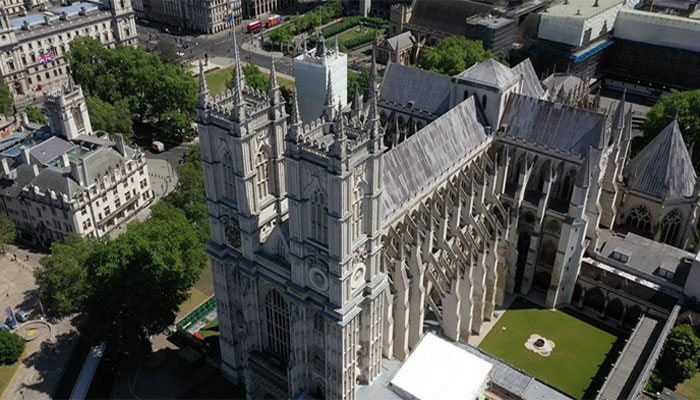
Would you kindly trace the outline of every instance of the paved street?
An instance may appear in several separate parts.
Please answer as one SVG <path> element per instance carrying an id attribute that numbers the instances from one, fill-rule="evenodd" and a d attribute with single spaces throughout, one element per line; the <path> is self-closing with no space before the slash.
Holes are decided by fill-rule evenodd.
<path id="1" fill-rule="evenodd" d="M 57 321 L 51 321 L 50 332 L 43 323 L 36 325 L 41 326 L 33 335 L 37 335 L 35 340 L 29 341 L 15 376 L 8 386 L 5 393 L 0 395 L 3 399 L 16 400 L 35 399 L 40 400 L 52 398 L 52 394 L 62 375 L 64 366 L 70 357 L 77 342 L 77 334 L 69 319 L 67 318 Z M 0 256 L 0 303 L 3 309 L 10 305 L 15 311 L 21 309 L 31 314 L 30 320 L 38 319 L 40 315 L 38 307 L 37 289 L 33 272 L 43 254 L 8 245 L 7 254 Z"/>

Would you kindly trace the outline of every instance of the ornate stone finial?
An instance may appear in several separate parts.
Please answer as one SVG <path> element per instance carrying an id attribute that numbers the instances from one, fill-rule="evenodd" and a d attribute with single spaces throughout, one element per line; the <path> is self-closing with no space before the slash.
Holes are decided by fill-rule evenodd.
<path id="1" fill-rule="evenodd" d="M 198 105 L 203 108 L 204 108 L 209 100 L 209 94 L 210 94 L 205 75 L 204 70 L 204 65 L 202 60 L 200 60 L 199 65 L 199 85 L 200 83 L 199 92 L 199 100 Z M 71 80 L 72 83 L 72 77 Z"/>
<path id="2" fill-rule="evenodd" d="M 287 132 L 287 140 L 292 140 L 290 141 L 296 142 L 301 129 L 301 122 L 299 113 L 297 92 L 295 88 L 293 95 L 292 106 L 290 120 L 290 124 L 289 128 Z"/>
<path id="3" fill-rule="evenodd" d="M 273 105 L 279 104 L 281 95 L 276 75 L 275 61 L 274 56 L 271 56 L 271 63 L 269 81 L 269 86 L 268 95 L 270 99 L 270 103 Z"/>
<path id="4" fill-rule="evenodd" d="M 242 92 L 244 85 L 245 85 L 244 76 L 242 69 L 238 45 L 236 39 L 236 30 L 232 28 L 233 34 L 233 43 L 235 72 L 234 85 L 233 92 L 234 90 L 234 98 L 233 117 L 239 120 L 244 116 L 245 111 L 243 105 L 244 102 Z"/>
<path id="5" fill-rule="evenodd" d="M 332 121 L 334 118 L 335 100 L 332 88 L 332 77 L 330 69 L 327 75 L 327 80 L 326 97 L 324 105 L 324 114 L 326 118 L 326 121 Z"/>
<path id="6" fill-rule="evenodd" d="M 345 123 L 344 119 L 340 105 L 339 104 L 337 111 L 336 129 L 334 133 L 334 140 L 331 146 L 331 155 L 338 158 L 343 159 L 347 156 L 347 139 Z"/>

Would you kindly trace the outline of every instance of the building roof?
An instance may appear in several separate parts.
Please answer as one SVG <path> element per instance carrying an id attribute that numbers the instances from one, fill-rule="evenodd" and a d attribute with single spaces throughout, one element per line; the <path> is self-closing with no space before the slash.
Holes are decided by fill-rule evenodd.
<path id="1" fill-rule="evenodd" d="M 548 91 L 554 95 L 557 95 L 562 88 L 563 88 L 565 92 L 574 91 L 578 89 L 581 85 L 585 85 L 584 81 L 580 78 L 574 75 L 563 73 L 555 73 L 546 78 L 543 82 Z"/>
<path id="2" fill-rule="evenodd" d="M 33 179 L 30 183 L 31 185 L 39 187 L 42 191 L 52 191 L 64 194 L 69 198 L 72 198 L 73 194 L 77 192 L 80 186 L 73 178 L 70 174 L 70 168 L 65 168 L 49 167 L 41 170 L 38 176 Z"/>
<path id="3" fill-rule="evenodd" d="M 676 120 L 674 120 L 633 158 L 622 172 L 629 188 L 659 198 L 681 199 L 692 196 L 696 180 L 696 176 L 692 162 Z"/>
<path id="4" fill-rule="evenodd" d="M 591 144 L 606 124 L 606 119 L 605 115 L 591 111 L 575 108 L 552 102 L 518 94 L 512 94 L 508 101 L 502 119 L 502 125 L 509 125 L 505 134 L 528 141 L 578 155 L 582 157 L 587 155 Z"/>
<path id="5" fill-rule="evenodd" d="M 388 45 L 389 48 L 394 51 L 398 48 L 400 50 L 409 47 L 413 46 L 415 42 L 415 37 L 411 31 L 407 31 L 386 39 L 383 44 Z"/>
<path id="6" fill-rule="evenodd" d="M 683 286 L 687 278 L 690 268 L 690 261 L 693 257 L 692 253 L 670 245 L 652 240 L 629 232 L 624 236 L 606 232 L 600 237 L 603 244 L 599 253 L 602 257 L 601 261 L 614 266 L 618 265 L 614 258 L 613 253 L 621 254 L 626 257 L 627 261 L 621 265 L 668 282 Z"/>
<path id="7" fill-rule="evenodd" d="M 395 147 L 384 155 L 384 168 L 382 174 L 384 216 L 389 217 L 404 204 L 416 198 L 418 194 L 446 173 L 459 166 L 464 159 L 474 153 L 480 151 L 480 145 L 486 142 L 488 138 L 484 128 L 477 119 L 477 108 L 473 97 L 470 97 Z"/>
<path id="8" fill-rule="evenodd" d="M 624 1 L 622 0 L 569 0 L 569 1 L 555 5 L 546 10 L 543 15 L 565 17 L 581 19 L 586 19 L 605 11 L 613 7 L 621 6 Z"/>
<path id="9" fill-rule="evenodd" d="M 543 98 L 546 92 L 542 84 L 539 80 L 532 64 L 529 58 L 528 58 L 511 68 L 514 72 L 519 73 L 522 77 L 523 86 L 522 90 L 522 94 L 539 99 Z"/>
<path id="10" fill-rule="evenodd" d="M 409 398 L 427 400 L 436 399 L 474 399 L 479 397 L 485 388 L 492 368 L 492 364 L 431 333 L 427 333 L 422 339 L 392 379 L 390 385 L 398 393 Z"/>
<path id="11" fill-rule="evenodd" d="M 45 165 L 51 161 L 72 149 L 75 145 L 57 136 L 54 136 L 36 145 L 30 149 L 30 154 L 33 159 L 41 165 Z"/>
<path id="12" fill-rule="evenodd" d="M 451 77 L 436 73 L 391 62 L 385 69 L 378 100 L 407 106 L 412 102 L 415 109 L 427 112 L 436 116 L 442 115 L 449 110 L 451 93 L 454 86 Z"/>
<path id="13" fill-rule="evenodd" d="M 50 21 L 55 21 L 60 19 L 61 16 L 64 11 L 69 18 L 78 15 L 83 7 L 87 12 L 101 9 L 100 8 L 100 4 L 95 2 L 87 1 L 79 1 L 67 6 L 51 8 L 46 11 L 29 13 L 28 15 L 10 19 L 10 26 L 16 29 L 20 29 L 25 23 L 31 26 L 43 24 L 45 21 L 45 16 L 49 18 Z"/>
<path id="14" fill-rule="evenodd" d="M 101 147 L 87 154 L 82 158 L 85 168 L 87 185 L 91 184 L 100 177 L 105 175 L 111 170 L 117 168 L 124 158 L 124 157 L 111 147 Z"/>
<path id="15" fill-rule="evenodd" d="M 499 89 L 508 88 L 519 79 L 519 74 L 501 63 L 493 59 L 487 59 L 487 60 L 474 64 L 466 70 L 458 74 L 457 77 L 476 83 Z"/>
<path id="16" fill-rule="evenodd" d="M 491 11 L 493 6 L 483 3 L 467 0 L 443 0 L 439 1 L 429 0 L 415 0 L 415 4 L 411 15 L 410 24 L 426 28 L 434 31 L 457 35 L 463 35 L 466 30 L 466 20 L 470 17 L 482 13 Z"/>

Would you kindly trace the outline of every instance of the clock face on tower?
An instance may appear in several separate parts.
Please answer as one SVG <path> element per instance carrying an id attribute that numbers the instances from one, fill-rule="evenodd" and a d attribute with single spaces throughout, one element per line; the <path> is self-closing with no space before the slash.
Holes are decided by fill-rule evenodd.
<path id="1" fill-rule="evenodd" d="M 241 237 L 240 232 L 236 224 L 232 221 L 228 221 L 225 227 L 225 235 L 226 239 L 229 243 L 229 244 L 235 248 L 241 248 Z"/>

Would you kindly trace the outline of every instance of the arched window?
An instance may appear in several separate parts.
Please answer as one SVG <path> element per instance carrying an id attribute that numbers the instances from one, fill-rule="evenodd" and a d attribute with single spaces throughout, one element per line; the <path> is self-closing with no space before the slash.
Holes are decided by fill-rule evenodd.
<path id="1" fill-rule="evenodd" d="M 267 331 L 267 350 L 286 360 L 289 350 L 289 327 L 288 310 L 286 302 L 282 296 L 278 291 L 273 289 L 267 295 L 265 300 Z"/>
<path id="2" fill-rule="evenodd" d="M 665 243 L 675 246 L 678 239 L 681 227 L 682 218 L 680 213 L 678 209 L 674 209 L 665 216 L 662 222 L 661 227 L 661 233 L 660 240 Z"/>
<path id="3" fill-rule="evenodd" d="M 363 204 L 364 192 L 361 186 L 359 184 L 353 192 L 353 201 L 352 208 L 353 212 L 352 227 L 352 241 L 357 240 L 363 232 Z"/>
<path id="4" fill-rule="evenodd" d="M 485 110 L 487 102 L 487 98 L 485 94 L 483 95 L 482 96 L 482 106 Z"/>
<path id="5" fill-rule="evenodd" d="M 267 154 L 263 149 L 257 154 L 256 161 L 256 167 L 257 187 L 259 199 L 265 198 L 270 192 L 271 181 L 269 175 L 270 171 L 269 164 L 269 158 Z"/>
<path id="6" fill-rule="evenodd" d="M 311 236 L 314 240 L 325 245 L 327 241 L 327 215 L 328 209 L 325 194 L 320 190 L 316 190 L 313 194 L 310 201 Z"/>
<path id="7" fill-rule="evenodd" d="M 573 189 L 573 183 L 575 180 L 575 172 L 572 168 L 564 179 L 560 194 L 560 198 L 564 200 L 569 201 L 571 197 Z"/>
<path id="8" fill-rule="evenodd" d="M 553 266 L 555 261 L 556 255 L 556 248 L 552 241 L 546 241 L 543 245 L 540 254 L 540 263 L 549 266 Z"/>
<path id="9" fill-rule="evenodd" d="M 632 210 L 628 216 L 626 222 L 629 225 L 635 228 L 645 232 L 650 233 L 651 229 L 651 219 L 650 214 L 646 206 L 642 205 L 639 205 L 632 209 Z"/>
<path id="10" fill-rule="evenodd" d="M 463 100 L 466 100 L 469 96 L 468 90 L 466 90 L 464 91 Z"/>
<path id="11" fill-rule="evenodd" d="M 286 258 L 286 247 L 283 239 L 278 237 L 276 245 L 276 252 L 278 257 L 281 258 Z"/>
<path id="12" fill-rule="evenodd" d="M 236 196 L 235 182 L 233 164 L 232 158 L 230 152 L 227 151 L 224 153 L 222 165 L 223 169 L 224 189 L 224 197 L 235 200 Z"/>

